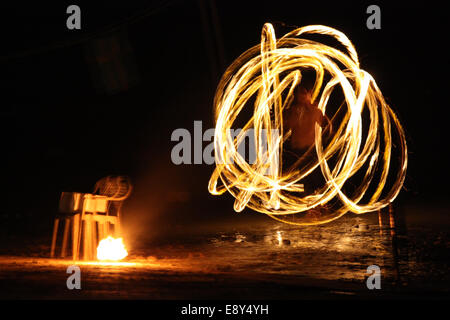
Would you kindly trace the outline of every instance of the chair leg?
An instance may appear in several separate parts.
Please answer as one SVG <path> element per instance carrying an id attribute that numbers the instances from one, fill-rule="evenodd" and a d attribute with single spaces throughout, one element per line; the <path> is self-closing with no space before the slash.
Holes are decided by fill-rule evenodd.
<path id="1" fill-rule="evenodd" d="M 58 230 L 59 218 L 55 218 L 54 223 L 53 233 L 52 240 L 50 256 L 52 258 L 54 257 L 54 253 L 56 244 L 57 232 Z"/>
<path id="2" fill-rule="evenodd" d="M 93 249 L 92 224 L 93 219 L 92 219 L 91 215 L 85 215 L 85 220 L 84 241 L 84 248 L 83 246 L 84 252 L 84 259 L 87 260 L 91 260 L 93 259 L 92 255 Z"/>
<path id="3" fill-rule="evenodd" d="M 104 225 L 104 236 L 105 238 L 109 236 L 109 222 L 105 222 Z"/>
<path id="4" fill-rule="evenodd" d="M 75 214 L 72 219 L 73 219 L 72 228 L 72 252 L 73 260 L 78 260 L 79 258 L 79 243 L 80 223 L 80 214 Z"/>
<path id="5" fill-rule="evenodd" d="M 88 260 L 92 260 L 92 223 L 91 219 L 88 219 L 87 222 L 86 235 L 87 233 L 87 258 Z"/>
<path id="6" fill-rule="evenodd" d="M 117 217 L 114 228 L 115 236 L 116 237 L 121 237 L 121 230 L 120 221 Z"/>
<path id="7" fill-rule="evenodd" d="M 93 219 L 91 222 L 91 255 L 92 259 L 95 259 L 96 257 L 96 249 L 98 244 L 97 243 L 97 224 L 95 220 Z"/>
<path id="8" fill-rule="evenodd" d="M 70 218 L 65 218 L 64 232 L 63 235 L 63 242 L 61 252 L 61 257 L 65 258 L 66 256 L 68 238 L 68 234 L 70 225 Z"/>
<path id="9" fill-rule="evenodd" d="M 99 242 L 103 239 L 105 238 L 104 231 L 104 222 L 100 222 L 99 220 L 98 225 L 98 233 L 99 239 L 98 237 Z"/>
<path id="10" fill-rule="evenodd" d="M 81 233 L 83 238 L 83 260 L 87 260 L 88 248 L 87 249 L 88 245 L 87 232 L 87 227 L 88 223 L 86 218 L 82 223 L 83 225 Z M 86 217 L 87 219 L 87 216 Z"/>

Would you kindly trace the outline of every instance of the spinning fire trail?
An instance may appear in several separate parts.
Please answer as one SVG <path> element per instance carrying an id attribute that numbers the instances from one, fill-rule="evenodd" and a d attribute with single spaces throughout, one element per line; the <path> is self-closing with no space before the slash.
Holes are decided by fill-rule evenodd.
<path id="1" fill-rule="evenodd" d="M 217 196 L 228 190 L 235 198 L 234 209 L 239 212 L 248 207 L 283 222 L 299 225 L 321 224 L 337 219 L 349 211 L 359 214 L 377 210 L 386 206 L 396 198 L 404 182 L 407 165 L 407 148 L 403 129 L 396 115 L 386 102 L 375 81 L 370 74 L 360 68 L 357 54 L 352 42 L 342 33 L 328 26 L 314 25 L 299 28 L 276 40 L 273 25 L 266 23 L 262 30 L 261 43 L 244 52 L 227 70 L 218 86 L 215 98 L 215 149 L 216 167 L 209 181 L 209 191 Z M 294 97 L 294 89 L 300 84 L 306 70 L 315 72 L 315 82 L 311 92 L 311 103 L 317 103 L 318 109 L 331 119 L 334 128 L 327 144 L 323 138 L 322 126 L 315 124 L 315 141 L 309 151 L 316 151 L 314 160 L 300 166 L 298 161 L 288 168 L 283 168 L 283 145 L 292 133 L 283 126 L 283 111 L 289 109 Z M 238 151 L 238 145 L 244 141 L 246 129 L 254 129 L 256 161 L 249 163 Z M 311 194 L 304 193 L 303 180 L 316 169 L 320 170 L 325 183 Z M 339 42 L 346 51 L 300 37 L 306 34 L 330 36 Z M 240 133 L 233 137 L 230 133 L 242 111 L 250 106 L 254 111 Z M 345 98 L 339 110 L 329 114 L 332 109 L 327 105 L 334 90 L 340 90 Z M 316 216 L 307 213 L 311 208 L 327 208 L 326 212 Z M 399 161 L 392 178 L 387 179 L 394 157 Z M 393 156 L 394 135 L 398 157 Z M 267 140 L 262 139 L 262 132 L 266 132 Z M 351 185 L 353 189 L 348 186 L 348 179 L 353 179 Z M 338 121 L 336 115 L 340 112 L 342 116 Z"/>

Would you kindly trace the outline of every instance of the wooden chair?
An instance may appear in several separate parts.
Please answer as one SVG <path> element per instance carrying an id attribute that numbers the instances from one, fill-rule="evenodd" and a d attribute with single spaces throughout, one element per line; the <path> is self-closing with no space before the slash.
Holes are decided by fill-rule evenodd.
<path id="1" fill-rule="evenodd" d="M 130 195 L 132 188 L 128 178 L 121 176 L 108 176 L 100 180 L 96 183 L 93 194 L 69 193 L 63 191 L 60 201 L 59 215 L 55 218 L 50 256 L 54 257 L 59 222 L 62 214 L 65 219 L 65 222 L 61 252 L 61 258 L 66 256 L 69 229 L 72 225 L 72 256 L 74 260 L 78 260 L 80 256 L 81 242 L 82 241 L 83 260 L 93 260 L 96 256 L 96 250 L 99 241 L 110 235 L 117 237 L 121 234 L 120 218 L 122 205 L 125 199 Z"/>

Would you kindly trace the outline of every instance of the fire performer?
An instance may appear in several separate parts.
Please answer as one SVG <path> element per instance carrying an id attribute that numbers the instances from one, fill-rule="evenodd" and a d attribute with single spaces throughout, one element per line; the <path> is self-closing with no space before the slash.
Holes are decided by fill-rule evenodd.
<path id="1" fill-rule="evenodd" d="M 314 149 L 315 139 L 315 123 L 325 129 L 328 123 L 331 132 L 332 125 L 328 117 L 319 109 L 317 100 L 312 103 L 312 91 L 299 84 L 294 91 L 294 98 L 289 108 L 285 111 L 284 118 L 284 123 L 287 131 L 291 130 L 291 135 L 289 139 L 289 143 L 290 149 L 299 153 L 295 158 L 306 156 L 309 150 Z M 303 180 L 306 193 L 313 193 L 316 187 L 322 183 L 321 173 L 316 170 Z M 327 209 L 323 206 L 318 207 L 308 210 L 307 215 L 313 218 L 319 218 L 322 211 Z"/>
<path id="2" fill-rule="evenodd" d="M 315 124 L 318 123 L 323 128 L 329 123 L 331 127 L 331 123 L 318 107 L 317 101 L 312 103 L 311 91 L 300 85 L 295 88 L 294 95 L 294 99 L 290 107 L 285 112 L 285 123 L 287 130 L 291 130 L 290 143 L 290 147 L 294 150 L 300 151 L 302 153 L 306 152 L 315 142 Z"/>
<path id="3" fill-rule="evenodd" d="M 373 77 L 361 68 L 356 50 L 350 40 L 342 32 L 323 25 L 312 25 L 298 28 L 277 39 L 273 26 L 266 22 L 261 31 L 261 43 L 247 50 L 228 68 L 218 85 L 214 101 L 215 129 L 214 136 L 216 159 L 233 159 L 237 162 L 226 165 L 218 162 L 208 185 L 210 194 L 219 195 L 227 191 L 235 197 L 234 209 L 237 213 L 247 208 L 266 214 L 275 220 L 295 225 L 306 225 L 326 223 L 342 217 L 347 211 L 359 214 L 375 211 L 388 205 L 398 196 L 405 179 L 407 164 L 407 149 L 404 131 L 397 116 L 386 102 Z M 281 130 L 281 135 L 274 145 L 268 144 L 271 153 L 257 152 L 256 163 L 244 163 L 233 144 L 229 131 L 236 123 L 242 110 L 252 108 L 253 112 L 244 126 L 259 128 L 255 137 L 261 139 L 262 129 Z M 321 91 L 319 107 L 306 94 L 291 94 L 287 102 L 285 95 L 290 85 L 304 86 L 308 71 L 315 75 L 313 98 Z M 302 37 L 306 34 L 313 34 L 332 37 L 342 45 L 344 50 Z M 395 149 L 399 151 L 399 164 L 396 177 L 392 184 L 386 182 Z M 300 213 L 330 204 L 330 211 L 313 221 Z M 337 107 L 338 96 L 330 97 L 335 88 L 342 89 L 344 100 L 338 108 L 327 108 L 329 100 L 333 97 L 331 105 Z M 308 186 L 307 178 L 316 173 L 320 174 L 321 183 L 317 186 L 309 185 L 311 192 L 305 191 Z M 330 120 L 340 124 L 330 136 L 331 125 L 325 125 L 323 110 L 327 110 Z M 266 155 L 271 155 L 271 174 L 267 175 Z M 275 147 L 287 146 L 278 155 Z M 370 113 L 370 117 L 363 117 L 364 109 Z M 301 156 L 299 151 L 309 146 Z M 362 135 L 363 126 L 369 129 Z M 285 103 L 291 104 L 291 108 L 285 107 Z M 294 215 L 298 218 L 294 221 L 290 217 Z M 258 151 L 263 151 L 260 144 Z"/>

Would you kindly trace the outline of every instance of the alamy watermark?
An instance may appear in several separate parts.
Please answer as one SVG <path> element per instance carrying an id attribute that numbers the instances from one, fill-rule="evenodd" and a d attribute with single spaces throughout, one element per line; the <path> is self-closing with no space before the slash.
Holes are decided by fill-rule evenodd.
<path id="1" fill-rule="evenodd" d="M 66 285 L 69 290 L 77 289 L 81 289 L 81 271 L 79 267 L 75 265 L 71 265 L 67 267 L 66 273 L 71 274 L 67 279 L 66 281 Z"/>
<path id="2" fill-rule="evenodd" d="M 67 7 L 66 12 L 67 14 L 71 14 L 69 15 L 66 21 L 66 25 L 67 29 L 72 30 L 80 30 L 81 28 L 81 10 L 79 6 L 77 5 L 71 5 Z"/>
<path id="3" fill-rule="evenodd" d="M 366 281 L 366 285 L 369 290 L 377 289 L 381 289 L 381 270 L 379 266 L 375 265 L 372 265 L 367 268 L 367 274 L 369 274 L 369 276 Z"/>
<path id="4" fill-rule="evenodd" d="M 377 5 L 371 5 L 367 7 L 366 13 L 371 15 L 367 18 L 366 23 L 366 25 L 369 30 L 380 29 L 381 29 L 381 10 L 379 6 Z"/>
<path id="5" fill-rule="evenodd" d="M 179 128 L 174 130 L 171 135 L 171 141 L 178 142 L 171 150 L 171 160 L 175 165 L 186 164 L 206 164 L 211 165 L 217 163 L 222 164 L 233 163 L 233 159 L 223 159 L 219 153 L 217 158 L 215 158 L 215 144 L 214 142 L 215 128 L 209 128 L 203 132 L 202 121 L 194 121 L 193 136 L 190 131 L 184 128 Z M 270 158 L 278 158 L 278 149 L 274 148 L 275 152 L 268 156 L 269 136 L 268 131 L 262 128 L 259 141 L 259 149 L 256 145 L 255 130 L 252 128 L 242 131 L 242 129 L 229 129 L 227 133 L 234 141 L 240 134 L 242 135 L 237 144 L 236 148 L 240 156 L 250 164 L 254 164 L 258 160 L 262 160 L 257 158 L 258 152 L 263 156 L 262 163 L 271 163 Z M 272 145 L 276 145 L 280 139 L 279 130 L 271 130 L 270 132 Z M 209 143 L 204 147 L 204 142 Z"/>

